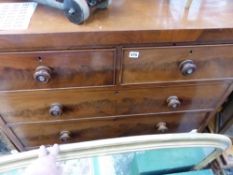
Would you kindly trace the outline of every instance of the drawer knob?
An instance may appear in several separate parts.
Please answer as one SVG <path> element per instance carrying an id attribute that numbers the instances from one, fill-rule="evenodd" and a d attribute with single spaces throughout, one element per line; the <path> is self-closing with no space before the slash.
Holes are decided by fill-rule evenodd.
<path id="1" fill-rule="evenodd" d="M 51 68 L 50 68 L 46 66 L 38 66 L 35 71 L 34 75 L 34 79 L 36 82 L 43 83 L 48 83 L 51 78 Z"/>
<path id="2" fill-rule="evenodd" d="M 49 110 L 49 114 L 54 117 L 58 117 L 62 115 L 63 111 L 63 106 L 62 105 L 58 103 L 55 103 L 51 105 Z"/>
<path id="3" fill-rule="evenodd" d="M 173 109 L 177 109 L 181 104 L 181 103 L 178 98 L 177 96 L 170 96 L 170 98 L 169 96 L 167 100 L 168 106 L 169 108 Z"/>
<path id="4" fill-rule="evenodd" d="M 163 133 L 167 131 L 168 129 L 166 122 L 159 122 L 156 126 L 158 131 Z"/>
<path id="5" fill-rule="evenodd" d="M 62 143 L 67 143 L 70 139 L 71 138 L 70 135 L 71 134 L 70 131 L 61 131 L 60 133 L 60 137 L 59 138 Z"/>
<path id="6" fill-rule="evenodd" d="M 181 72 L 184 76 L 187 76 L 192 74 L 196 71 L 197 67 L 192 60 L 186 60 L 182 62 L 179 67 Z"/>

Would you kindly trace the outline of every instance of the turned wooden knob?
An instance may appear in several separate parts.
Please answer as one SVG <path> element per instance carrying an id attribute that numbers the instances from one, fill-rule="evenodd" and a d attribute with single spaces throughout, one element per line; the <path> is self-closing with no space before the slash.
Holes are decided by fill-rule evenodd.
<path id="1" fill-rule="evenodd" d="M 197 67 L 192 60 L 186 60 L 182 62 L 179 66 L 179 68 L 181 72 L 184 76 L 187 76 L 192 74 L 196 71 Z"/>
<path id="2" fill-rule="evenodd" d="M 34 75 L 34 79 L 36 82 L 43 83 L 48 83 L 51 78 L 51 68 L 50 68 L 46 66 L 38 66 L 35 71 Z"/>
<path id="3" fill-rule="evenodd" d="M 70 136 L 71 132 L 70 134 L 70 131 L 61 131 L 60 133 L 60 137 L 59 138 L 61 142 L 66 143 L 70 140 L 71 137 Z"/>
<path id="4" fill-rule="evenodd" d="M 63 106 L 62 105 L 58 103 L 55 103 L 51 105 L 49 110 L 49 114 L 54 117 L 58 117 L 62 115 L 63 111 Z"/>
<path id="5" fill-rule="evenodd" d="M 166 122 L 159 122 L 156 126 L 158 131 L 161 132 L 166 132 L 168 129 Z"/>
<path id="6" fill-rule="evenodd" d="M 169 108 L 173 109 L 177 109 L 181 104 L 181 103 L 178 98 L 177 96 L 170 96 L 170 98 L 169 96 L 167 100 L 168 106 Z"/>

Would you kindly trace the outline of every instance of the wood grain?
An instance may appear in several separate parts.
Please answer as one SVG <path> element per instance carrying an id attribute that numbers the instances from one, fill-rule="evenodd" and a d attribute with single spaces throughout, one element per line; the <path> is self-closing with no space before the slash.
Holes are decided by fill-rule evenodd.
<path id="1" fill-rule="evenodd" d="M 165 112 L 173 112 L 182 111 L 195 110 L 206 109 L 211 110 L 215 108 L 217 102 L 222 96 L 229 85 L 227 84 L 211 84 L 213 85 L 206 84 L 195 86 L 192 85 L 188 86 L 180 86 L 174 87 L 170 86 L 166 87 L 148 88 L 135 89 L 120 91 L 118 95 L 118 101 L 117 112 L 122 115 L 125 114 L 152 113 Z M 168 106 L 167 99 L 171 96 L 177 96 L 181 104 L 177 109 L 170 109 Z"/>
<path id="2" fill-rule="evenodd" d="M 233 12 L 233 4 L 232 0 L 208 0 L 195 2 L 189 10 L 185 9 L 185 1 L 169 0 L 171 1 L 157 0 L 149 0 L 145 1 L 137 0 L 133 1 L 129 0 L 118 0 L 113 2 L 108 10 L 99 11 L 92 16 L 87 22 L 82 25 L 77 25 L 73 24 L 67 20 L 62 11 L 43 6 L 39 6 L 33 16 L 28 30 L 18 31 L 0 31 L 0 50 L 33 50 L 63 49 L 68 49 L 80 47 L 90 47 L 125 44 L 174 43 L 181 42 L 204 43 L 208 42 L 215 43 L 232 43 L 233 39 L 233 24 L 232 20 Z M 8 2 L 13 0 L 1 0 Z"/>
<path id="3" fill-rule="evenodd" d="M 118 0 L 112 2 L 111 6 L 106 10 L 99 11 L 95 13 L 82 25 L 76 25 L 70 22 L 65 16 L 62 11 L 55 9 L 39 5 L 31 20 L 30 26 L 28 30 L 20 31 L 2 31 L 2 33 L 21 33 L 25 34 L 32 33 L 62 33 L 82 32 L 99 31 L 97 32 L 106 31 L 125 31 L 154 30 L 197 29 L 202 29 L 231 28 L 233 24 L 231 20 L 233 14 L 232 10 L 233 6 L 233 2 L 230 0 L 204 0 L 193 3 L 191 8 L 189 10 L 185 9 L 186 1 L 168 0 L 170 1 L 158 0 L 146 0 L 148 1 L 134 0 L 133 4 L 132 0 Z M 1 0 L 1 2 L 18 1 L 20 0 Z"/>
<path id="4" fill-rule="evenodd" d="M 108 10 L 98 11 L 86 22 L 82 25 L 76 25 L 69 22 L 61 11 L 47 7 L 39 5 L 31 20 L 28 30 L 18 31 L 0 31 L 0 115 L 0 125 L 18 148 L 20 150 L 27 149 L 44 144 L 62 143 L 57 139 L 61 130 L 71 130 L 71 142 L 135 135 L 159 133 L 154 126 L 159 122 L 167 122 L 168 132 L 182 132 L 197 128 L 202 130 L 224 100 L 229 89 L 229 85 L 232 81 L 233 54 L 232 50 L 233 36 L 233 0 L 209 0 L 195 1 L 189 9 L 185 9 L 185 1 L 169 0 L 144 0 L 116 0 Z M 47 84 L 38 84 L 34 82 L 33 77 L 34 70 L 40 65 L 52 67 L 52 80 Z M 186 59 L 192 59 L 197 65 L 197 72 L 189 77 L 183 77 L 178 69 L 179 63 Z M 61 117 L 56 118 L 49 116 L 49 108 L 52 103 L 62 103 L 64 111 Z M 166 100 L 170 96 L 178 96 L 182 106 L 175 110 L 168 109 Z M 132 49 L 140 52 L 140 58 L 136 60 L 127 59 L 128 54 Z M 3 0 L 0 2 L 18 2 L 18 0 Z"/>
<path id="5" fill-rule="evenodd" d="M 114 72 L 115 66 L 114 62 L 115 56 L 115 51 L 110 49 L 111 50 L 92 50 L 70 51 L 60 51 L 38 52 L 32 52 L 0 53 L 0 90 L 11 90 L 34 89 L 60 88 L 67 87 L 97 86 L 110 85 L 114 85 Z M 46 66 L 51 68 L 51 80 L 46 84 L 37 82 L 32 78 L 36 68 L 41 65 Z"/>
<path id="6" fill-rule="evenodd" d="M 52 90 L 23 92 L 1 93 L 1 97 L 3 105 L 1 109 L 0 109 L 2 116 L 6 122 L 24 122 L 37 121 L 60 120 L 65 120 L 77 118 L 91 117 L 102 116 L 110 116 L 116 114 L 116 104 L 115 95 L 114 91 L 90 91 L 92 92 L 82 90 L 80 91 L 72 89 L 68 90 Z M 59 117 L 54 117 L 49 114 L 50 105 L 54 103 L 60 103 L 63 107 L 63 114 Z M 22 99 L 24 100 L 22 103 Z"/>
<path id="7" fill-rule="evenodd" d="M 133 84 L 152 83 L 184 81 L 217 80 L 215 79 L 233 79 L 233 45 L 224 45 L 210 46 L 198 46 L 170 47 L 140 48 L 130 48 L 124 49 L 122 79 L 122 84 Z M 193 60 L 194 64 L 196 64 L 197 68 L 196 72 L 191 75 L 185 76 L 182 74 L 179 68 L 179 64 L 185 60 Z M 129 57 L 129 53 L 133 51 L 139 52 L 139 59 L 134 59 Z"/>
<path id="8" fill-rule="evenodd" d="M 191 86 L 163 87 L 145 88 L 123 89 L 116 92 L 113 90 L 80 90 L 76 89 L 58 90 L 29 91 L 27 92 L 0 92 L 0 112 L 5 121 L 9 123 L 22 122 L 43 121 L 76 119 L 122 115 L 129 115 L 149 113 L 161 113 L 183 112 L 191 110 L 203 110 L 212 111 L 216 106 L 217 102 L 228 87 L 228 84 L 211 84 L 213 85 L 204 84 L 197 86 Z M 60 103 L 63 107 L 63 114 L 59 117 L 52 117 L 49 113 L 50 106 L 54 103 Z M 170 96 L 177 96 L 182 104 L 176 109 L 169 109 L 166 99 Z"/>
<path id="9" fill-rule="evenodd" d="M 25 147 L 33 147 L 43 145 L 48 145 L 56 143 L 62 143 L 59 139 L 59 133 L 64 130 L 69 130 L 71 133 L 71 139 L 68 143 L 75 142 L 79 142 L 89 140 L 94 140 L 98 139 L 119 137 L 128 136 L 161 133 L 157 130 L 156 125 L 160 122 L 167 122 L 168 131 L 165 133 L 178 132 L 188 132 L 199 127 L 205 117 L 205 113 L 190 113 L 188 114 L 182 114 L 160 115 L 127 117 L 125 118 L 108 118 L 95 120 L 73 121 L 66 121 L 46 123 L 31 124 L 17 125 L 10 125 L 10 127 L 14 132 Z"/>

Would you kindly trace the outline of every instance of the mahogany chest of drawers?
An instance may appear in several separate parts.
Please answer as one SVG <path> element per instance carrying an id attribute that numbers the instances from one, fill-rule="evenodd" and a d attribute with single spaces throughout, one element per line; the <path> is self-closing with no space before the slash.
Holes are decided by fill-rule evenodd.
<path id="1" fill-rule="evenodd" d="M 198 4 L 192 5 L 188 11 L 180 4 L 179 8 L 173 1 L 160 1 L 154 0 L 144 1 L 116 0 L 108 10 L 98 12 L 85 24 L 78 26 L 68 22 L 60 12 L 50 8 L 39 6 L 32 19 L 29 29 L 25 31 L 0 31 L 0 125 L 5 134 L 19 150 L 25 150 L 44 145 L 75 142 L 98 139 L 147 134 L 182 132 L 188 132 L 194 129 L 203 130 L 233 88 L 233 23 L 230 19 L 233 15 L 233 2 L 229 0 L 224 0 L 224 4 L 217 1 L 213 3 L 209 0 L 204 0 L 200 5 L 199 11 L 191 11 L 197 8 Z M 216 17 L 212 14 L 221 14 Z"/>

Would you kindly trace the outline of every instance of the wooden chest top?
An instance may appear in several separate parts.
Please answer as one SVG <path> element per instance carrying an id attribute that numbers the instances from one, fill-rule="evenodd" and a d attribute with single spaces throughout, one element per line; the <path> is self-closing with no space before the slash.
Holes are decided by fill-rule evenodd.
<path id="1" fill-rule="evenodd" d="M 167 43 L 184 42 L 201 43 L 205 42 L 214 43 L 218 42 L 225 43 L 233 42 L 233 22 L 232 18 L 233 14 L 233 0 L 210 0 L 194 1 L 189 9 L 185 9 L 185 1 L 169 0 L 171 1 L 157 0 L 149 0 L 145 1 L 137 0 L 117 0 L 112 3 L 108 10 L 100 11 L 91 16 L 89 20 L 82 25 L 76 25 L 69 22 L 61 11 L 39 5 L 32 18 L 29 29 L 25 31 L 0 31 L 0 50 L 12 50 L 29 49 L 73 48 L 89 46 L 96 46 L 124 44 Z"/>

